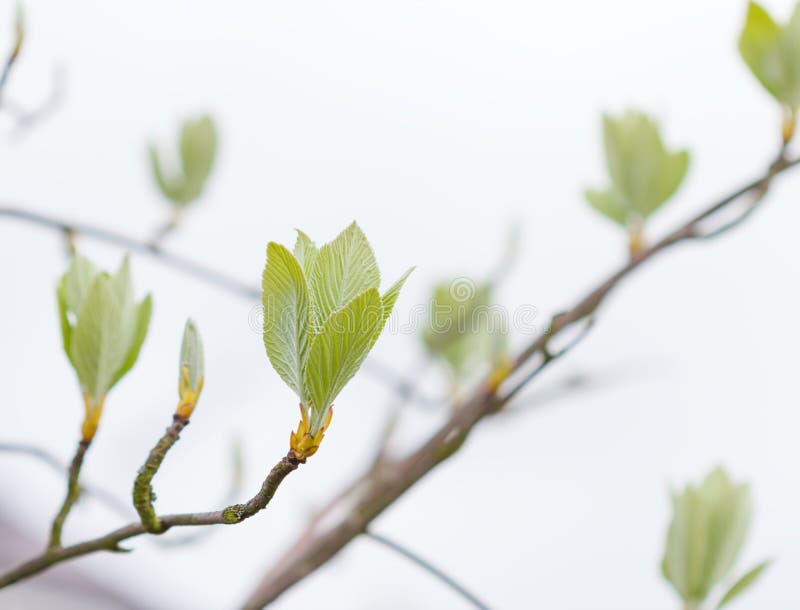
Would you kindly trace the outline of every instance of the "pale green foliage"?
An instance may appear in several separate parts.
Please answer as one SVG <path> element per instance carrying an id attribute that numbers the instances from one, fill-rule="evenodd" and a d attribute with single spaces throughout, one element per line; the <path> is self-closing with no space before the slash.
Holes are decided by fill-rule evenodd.
<path id="1" fill-rule="evenodd" d="M 751 498 L 748 486 L 735 484 L 721 468 L 717 468 L 708 475 L 699 487 L 689 485 L 680 493 L 673 493 L 673 517 L 669 527 L 662 569 L 664 575 L 687 605 L 699 605 L 705 601 L 715 586 L 728 576 L 736 561 L 744 544 L 751 519 Z M 728 592 L 729 600 L 754 581 L 762 569 L 737 584 Z"/>
<path id="2" fill-rule="evenodd" d="M 180 163 L 180 168 L 172 172 L 165 170 L 155 145 L 150 145 L 149 154 L 154 177 L 163 195 L 176 206 L 185 207 L 200 197 L 213 166 L 217 145 L 217 133 L 212 118 L 208 116 L 203 116 L 195 120 L 187 120 L 181 128 L 178 147 Z"/>
<path id="3" fill-rule="evenodd" d="M 401 288 L 411 270 L 405 273 L 382 297 L 379 293 L 380 275 L 372 249 L 360 228 L 354 222 L 332 241 L 318 248 L 305 233 L 299 231 L 293 254 L 282 245 L 272 242 L 267 246 L 267 261 L 263 276 L 264 340 L 268 357 L 281 378 L 294 390 L 305 407 L 311 409 L 310 433 L 315 434 L 335 398 L 358 370 L 383 329 Z"/>
<path id="4" fill-rule="evenodd" d="M 795 110 L 800 104 L 800 4 L 796 5 L 792 15 L 788 22 L 782 25 L 775 22 L 765 9 L 755 2 L 750 1 L 744 26 L 739 39 L 739 49 L 741 56 L 752 72 L 768 92 L 780 102 Z"/>
<path id="5" fill-rule="evenodd" d="M 373 287 L 360 294 L 342 308 L 331 313 L 311 342 L 305 374 L 305 387 L 312 405 L 330 405 L 346 384 L 356 373 L 384 326 L 384 309 L 380 295 L 377 289 Z M 311 433 L 315 433 L 327 413 L 324 409 L 314 409 L 309 426 Z"/>
<path id="6" fill-rule="evenodd" d="M 422 341 L 427 351 L 446 365 L 457 382 L 465 380 L 482 368 L 498 364 L 507 355 L 507 325 L 492 303 L 492 286 L 488 284 L 477 284 L 466 278 L 458 278 L 452 281 L 440 283 L 434 289 L 430 301 L 429 317 L 422 333 Z"/>
<path id="7" fill-rule="evenodd" d="M 763 561 L 747 572 L 734 583 L 724 595 L 716 607 L 719 610 L 738 597 L 744 591 L 750 587 L 761 575 L 766 568 L 770 565 L 771 561 Z"/>
<path id="8" fill-rule="evenodd" d="M 183 368 L 187 367 L 189 384 L 192 390 L 198 391 L 201 382 L 204 377 L 204 352 L 202 340 L 198 329 L 194 321 L 189 318 L 185 325 L 181 348 L 179 368 L 179 375 L 183 374 Z"/>
<path id="9" fill-rule="evenodd" d="M 644 114 L 628 110 L 618 119 L 606 115 L 603 122 L 606 163 L 611 185 L 605 190 L 586 190 L 586 198 L 592 206 L 613 221 L 624 226 L 639 223 L 651 215 L 673 195 L 683 181 L 689 165 L 689 153 L 685 150 L 674 152 L 668 151 L 664 145 L 656 123 Z"/>
<path id="10" fill-rule="evenodd" d="M 91 396 L 94 403 L 100 402 L 104 396 L 135 363 L 148 328 L 151 310 L 151 301 L 149 296 L 137 304 L 134 299 L 128 260 L 125 259 L 116 275 L 98 271 L 86 258 L 76 255 L 58 285 L 57 292 L 64 349 L 77 375 L 83 392 Z"/>

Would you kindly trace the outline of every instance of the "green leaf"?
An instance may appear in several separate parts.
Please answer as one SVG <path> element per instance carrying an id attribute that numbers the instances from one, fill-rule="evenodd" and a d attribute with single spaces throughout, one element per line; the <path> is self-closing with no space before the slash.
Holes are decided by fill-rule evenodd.
<path id="1" fill-rule="evenodd" d="M 772 562 L 768 560 L 757 565 L 746 573 L 733 584 L 715 608 L 719 610 L 736 598 L 743 592 L 756 582 L 763 572 Z"/>
<path id="2" fill-rule="evenodd" d="M 147 333 L 152 312 L 152 300 L 150 295 L 147 295 L 143 301 L 137 306 L 133 318 L 135 322 L 133 333 L 130 339 L 130 345 L 127 356 L 121 367 L 114 376 L 110 387 L 113 387 L 126 373 L 130 371 L 136 362 Z"/>
<path id="3" fill-rule="evenodd" d="M 67 311 L 76 314 L 80 308 L 83 301 L 88 293 L 95 278 L 99 272 L 95 266 L 87 259 L 77 253 L 73 258 L 67 271 L 64 275 L 62 281 L 64 292 L 64 298 Z"/>
<path id="4" fill-rule="evenodd" d="M 739 50 L 743 59 L 754 75 L 769 93 L 779 101 L 793 108 L 797 107 L 800 101 L 800 6 L 796 6 L 791 18 L 785 25 L 780 25 L 774 21 L 767 11 L 755 2 L 749 2 L 745 23 L 739 39 Z"/>
<path id="5" fill-rule="evenodd" d="M 129 262 L 126 256 L 116 276 L 100 273 L 86 258 L 76 255 L 58 284 L 57 294 L 64 349 L 78 376 L 83 391 L 88 393 L 97 401 L 110 390 L 134 364 L 146 334 L 150 316 L 151 304 L 149 296 L 139 306 L 135 303 L 131 281 Z"/>
<path id="6" fill-rule="evenodd" d="M 507 323 L 501 311 L 491 303 L 492 284 L 479 284 L 464 277 L 438 284 L 434 289 L 430 302 L 430 310 L 427 323 L 422 333 L 422 340 L 427 351 L 446 365 L 456 382 L 464 381 L 500 360 L 499 355 L 507 351 Z"/>
<path id="7" fill-rule="evenodd" d="M 168 176 L 164 170 L 162 164 L 159 153 L 153 144 L 148 146 L 148 154 L 153 175 L 157 185 L 164 197 L 176 204 L 181 204 L 180 190 L 183 182 L 182 177 L 178 176 Z"/>
<path id="8" fill-rule="evenodd" d="M 59 311 L 60 326 L 62 334 L 62 340 L 63 348 L 69 360 L 72 364 L 72 358 L 70 348 L 72 327 L 70 325 L 66 293 L 66 281 L 63 276 L 57 285 L 57 300 Z"/>
<path id="9" fill-rule="evenodd" d="M 304 371 L 307 357 L 309 340 L 309 296 L 305 278 L 299 263 L 285 247 L 270 241 L 267 250 L 267 261 L 263 276 L 264 340 L 267 354 L 274 368 L 285 382 L 296 392 L 303 402 L 307 402 L 307 393 L 304 383 Z"/>
<path id="10" fill-rule="evenodd" d="M 600 191 L 588 189 L 585 192 L 585 197 L 592 206 L 608 218 L 621 225 L 626 226 L 628 222 L 628 211 L 624 203 L 620 202 L 619 195 L 610 188 L 604 191 Z"/>
<path id="11" fill-rule="evenodd" d="M 333 312 L 337 311 L 349 303 L 359 295 L 371 288 L 377 289 L 380 284 L 380 275 L 373 251 L 361 229 L 354 222 L 338 235 L 333 241 L 322 246 L 311 267 L 308 279 L 313 305 L 313 321 L 315 329 L 319 329 Z"/>
<path id="12" fill-rule="evenodd" d="M 411 267 L 382 295 L 383 315 L 384 315 L 383 322 L 384 325 L 391 314 L 397 299 L 404 284 L 410 274 L 414 271 L 415 267 Z"/>
<path id="13" fill-rule="evenodd" d="M 174 204 L 180 207 L 187 205 L 200 197 L 213 167 L 217 146 L 217 133 L 211 116 L 203 116 L 197 119 L 185 121 L 180 131 L 179 144 L 180 169 L 169 172 L 165 171 L 160 155 L 152 144 L 149 148 L 149 157 L 154 178 L 163 195 Z"/>
<path id="14" fill-rule="evenodd" d="M 199 197 L 213 166 L 217 144 L 217 136 L 215 127 L 211 117 L 206 115 L 194 120 L 186 121 L 181 129 L 180 150 L 182 169 L 186 180 L 184 197 L 189 201 Z"/>
<path id="15" fill-rule="evenodd" d="M 123 364 L 128 353 L 128 346 L 121 338 L 117 331 L 122 323 L 123 306 L 114 287 L 112 278 L 105 272 L 97 277 L 81 307 L 73 333 L 71 345 L 71 359 L 74 364 L 82 389 L 96 399 L 103 397 L 111 386 L 115 374 Z"/>
<path id="16" fill-rule="evenodd" d="M 751 517 L 751 500 L 748 485 L 735 485 L 722 469 L 716 469 L 707 476 L 700 487 L 689 486 L 681 493 L 673 494 L 673 518 L 668 531 L 666 547 L 661 571 L 685 602 L 700 603 L 704 601 L 713 587 L 726 577 L 738 557 L 745 540 Z"/>
<path id="17" fill-rule="evenodd" d="M 72 361 L 70 349 L 72 326 L 76 322 L 78 312 L 95 279 L 99 272 L 93 264 L 83 256 L 76 254 L 73 258 L 67 270 L 60 280 L 57 289 L 57 294 L 60 322 L 64 349 L 68 357 Z"/>
<path id="18" fill-rule="evenodd" d="M 181 348 L 179 367 L 179 380 L 184 366 L 188 369 L 189 383 L 192 390 L 197 391 L 204 376 L 204 352 L 202 340 L 196 324 L 192 319 L 188 319 L 185 325 Z"/>
<path id="19" fill-rule="evenodd" d="M 689 154 L 685 151 L 669 152 L 664 145 L 656 123 L 644 114 L 629 110 L 619 118 L 605 116 L 603 122 L 606 162 L 611 184 L 606 190 L 586 190 L 587 201 L 596 209 L 616 223 L 626 225 L 646 219 L 664 204 L 676 191 L 685 177 L 689 163 Z"/>
<path id="20" fill-rule="evenodd" d="M 305 379 L 312 406 L 312 416 L 310 424 L 310 434 L 315 434 L 324 419 L 328 408 L 347 383 L 355 374 L 368 354 L 383 325 L 384 313 L 379 292 L 374 288 L 370 288 L 352 300 L 343 308 L 335 312 L 327 319 L 320 332 L 314 337 L 309 350 Z"/>
<path id="21" fill-rule="evenodd" d="M 314 242 L 303 232 L 297 229 L 297 238 L 295 244 L 293 253 L 298 262 L 303 269 L 304 274 L 308 277 L 318 254 L 318 250 Z"/>

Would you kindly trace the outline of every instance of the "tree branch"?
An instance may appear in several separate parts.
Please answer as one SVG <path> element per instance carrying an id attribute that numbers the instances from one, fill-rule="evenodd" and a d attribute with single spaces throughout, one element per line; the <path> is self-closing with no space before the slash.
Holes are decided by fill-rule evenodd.
<path id="1" fill-rule="evenodd" d="M 153 504 L 155 497 L 151 484 L 167 453 L 177 441 L 183 428 L 189 424 L 188 419 L 177 413 L 173 415 L 173 423 L 167 428 L 166 432 L 150 452 L 147 460 L 140 469 L 134 482 L 133 493 L 133 504 L 140 517 L 142 523 L 147 531 L 154 534 L 159 534 L 163 532 L 163 527 L 155 511 Z"/>
<path id="2" fill-rule="evenodd" d="M 487 379 L 472 395 L 455 409 L 450 419 L 421 446 L 403 459 L 371 468 L 350 487 L 356 495 L 355 500 L 348 494 L 351 503 L 346 515 L 318 531 L 306 531 L 263 577 L 245 602 L 244 607 L 249 610 L 259 609 L 273 601 L 288 589 L 331 559 L 351 541 L 366 531 L 371 522 L 419 480 L 460 448 L 471 430 L 483 417 L 497 412 L 530 380 L 524 380 L 504 395 L 493 392 L 492 379 Z M 547 356 L 550 341 L 572 325 L 593 315 L 613 289 L 647 261 L 676 244 L 704 237 L 713 229 L 704 230 L 704 225 L 714 220 L 734 202 L 746 195 L 766 192 L 774 177 L 800 163 L 800 158 L 785 160 L 782 147 L 780 155 L 764 175 L 717 201 L 670 232 L 659 241 L 634 253 L 626 264 L 603 281 L 570 308 L 552 318 L 547 330 L 522 351 L 512 363 L 510 376 L 519 372 L 534 355 L 542 354 L 544 365 L 552 361 Z"/>
<path id="3" fill-rule="evenodd" d="M 268 505 L 282 481 L 292 472 L 298 468 L 300 463 L 291 451 L 272 468 L 258 493 L 246 503 L 233 505 L 221 510 L 211 512 L 175 514 L 158 517 L 162 533 L 173 527 L 198 526 L 239 523 L 254 515 Z M 55 565 L 73 558 L 100 551 L 123 551 L 119 542 L 147 533 L 145 526 L 140 521 L 125 526 L 97 538 L 69 546 L 52 548 L 13 569 L 0 577 L 0 589 L 46 570 Z"/>
<path id="4" fill-rule="evenodd" d="M 62 218 L 26 210 L 18 207 L 0 205 L 0 216 L 59 231 L 68 237 L 82 235 L 112 245 L 148 256 L 163 264 L 200 281 L 250 301 L 259 302 L 261 297 L 260 287 L 250 285 L 228 275 L 200 264 L 193 260 L 167 251 L 152 243 L 136 239 L 124 234 L 92 225 L 69 221 Z M 367 374 L 390 386 L 398 396 L 424 406 L 441 406 L 442 402 L 427 397 L 416 389 L 412 380 L 407 379 L 395 372 L 392 368 L 377 361 L 372 356 L 363 365 L 362 369 Z"/>
<path id="5" fill-rule="evenodd" d="M 85 455 L 91 443 L 91 439 L 82 439 L 71 462 L 68 472 L 67 493 L 58 513 L 52 523 L 48 549 L 54 549 L 61 546 L 61 539 L 63 527 L 67 517 L 72 508 L 79 498 L 80 491 L 79 477 Z"/>

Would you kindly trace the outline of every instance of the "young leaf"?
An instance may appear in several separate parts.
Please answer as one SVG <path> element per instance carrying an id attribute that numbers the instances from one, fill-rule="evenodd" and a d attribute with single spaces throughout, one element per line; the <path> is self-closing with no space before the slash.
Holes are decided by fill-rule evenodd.
<path id="1" fill-rule="evenodd" d="M 304 232 L 297 230 L 297 237 L 294 248 L 293 253 L 298 262 L 303 269 L 304 274 L 308 276 L 318 254 L 318 250 L 315 244 Z"/>
<path id="2" fill-rule="evenodd" d="M 380 282 L 380 275 L 373 251 L 361 229 L 354 222 L 338 235 L 333 241 L 322 246 L 311 267 L 308 279 L 313 303 L 314 327 L 319 329 L 332 313 L 340 309 L 365 291 L 371 288 L 378 289 Z"/>
<path id="3" fill-rule="evenodd" d="M 97 399 L 110 389 L 115 374 L 121 367 L 128 353 L 128 344 L 117 332 L 123 322 L 123 305 L 114 289 L 112 277 L 102 272 L 97 278 L 83 303 L 78 315 L 78 320 L 73 332 L 71 348 L 71 354 L 82 389 Z"/>
<path id="4" fill-rule="evenodd" d="M 700 487 L 689 486 L 681 493 L 673 494 L 673 518 L 668 531 L 666 548 L 662 565 L 663 574 L 686 603 L 698 604 L 704 601 L 713 587 L 726 577 L 736 560 L 745 540 L 751 517 L 751 500 L 748 486 L 734 484 L 722 469 L 716 469 L 707 476 Z"/>
<path id="5" fill-rule="evenodd" d="M 264 340 L 268 356 L 273 366 L 280 376 L 298 395 L 305 403 L 307 399 L 304 376 L 309 339 L 309 300 L 308 289 L 302 269 L 296 259 L 284 246 L 270 241 L 267 250 L 267 263 L 263 274 Z"/>
<path id="6" fill-rule="evenodd" d="M 195 120 L 187 120 L 181 128 L 178 147 L 180 160 L 180 169 L 172 172 L 165 171 L 159 153 L 153 145 L 149 145 L 149 157 L 154 178 L 162 194 L 177 207 L 185 207 L 200 197 L 213 167 L 217 146 L 217 133 L 211 116 L 203 116 Z"/>
<path id="7" fill-rule="evenodd" d="M 414 271 L 415 267 L 411 267 L 382 295 L 383 315 L 383 325 L 391 314 L 397 299 L 404 284 L 410 274 Z"/>
<path id="8" fill-rule="evenodd" d="M 747 572 L 732 585 L 722 598 L 718 605 L 716 606 L 716 610 L 720 610 L 746 590 L 759 578 L 765 569 L 772 563 L 768 560 L 760 563 Z"/>
<path id="9" fill-rule="evenodd" d="M 184 123 L 181 131 L 180 144 L 180 153 L 183 172 L 189 182 L 196 187 L 198 196 L 212 169 L 217 147 L 217 136 L 215 127 L 211 117 L 206 115 L 194 120 L 190 120 Z"/>
<path id="10" fill-rule="evenodd" d="M 352 300 L 347 305 L 330 316 L 312 342 L 309 351 L 305 380 L 313 412 L 309 428 L 313 436 L 326 415 L 327 409 L 360 367 L 383 326 L 384 312 L 379 293 L 375 288 L 370 288 Z"/>
<path id="11" fill-rule="evenodd" d="M 115 276 L 99 272 L 88 260 L 76 255 L 58 284 L 57 293 L 64 348 L 78 376 L 83 392 L 90 397 L 95 405 L 100 404 L 105 395 L 134 364 L 146 334 L 150 318 L 151 304 L 149 295 L 140 305 L 135 303 L 127 257 Z"/>
<path id="12" fill-rule="evenodd" d="M 606 190 L 586 190 L 586 198 L 593 207 L 615 222 L 629 227 L 639 223 L 654 213 L 673 195 L 683 181 L 689 165 L 689 155 L 687 151 L 669 152 L 664 145 L 657 126 L 653 120 L 640 112 L 628 111 L 617 119 L 606 115 L 603 122 L 604 142 L 607 168 L 611 184 Z"/>
<path id="13" fill-rule="evenodd" d="M 135 321 L 133 333 L 130 337 L 129 349 L 125 360 L 120 368 L 113 377 L 112 382 L 110 387 L 113 387 L 134 365 L 137 360 L 148 330 L 152 311 L 152 298 L 148 294 L 141 303 L 135 307 L 135 313 L 131 314 Z"/>
<path id="14" fill-rule="evenodd" d="M 188 371 L 188 380 L 190 389 L 197 391 L 204 376 L 204 353 L 202 340 L 196 324 L 192 319 L 188 319 L 185 325 L 181 348 L 179 367 L 179 375 L 182 375 L 185 366 Z"/>
<path id="15" fill-rule="evenodd" d="M 783 25 L 776 23 L 766 10 L 755 2 L 749 2 L 745 23 L 739 39 L 739 50 L 743 59 L 754 75 L 769 93 L 780 102 L 795 110 L 800 103 L 800 18 L 800 5 L 797 5 L 789 21 Z"/>

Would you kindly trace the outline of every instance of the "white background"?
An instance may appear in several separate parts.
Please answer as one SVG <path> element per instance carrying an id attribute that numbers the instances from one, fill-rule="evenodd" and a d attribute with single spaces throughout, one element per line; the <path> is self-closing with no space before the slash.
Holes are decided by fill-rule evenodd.
<path id="1" fill-rule="evenodd" d="M 206 196 L 167 246 L 258 285 L 267 241 L 292 242 L 298 226 L 321 243 L 356 218 L 373 243 L 387 283 L 411 264 L 418 265 L 397 307 L 401 313 L 424 300 L 432 283 L 447 276 L 486 273 L 499 256 L 509 222 L 522 227 L 522 251 L 498 299 L 510 308 L 532 303 L 545 315 L 567 305 L 624 260 L 620 230 L 588 208 L 580 195 L 586 186 L 604 184 L 600 113 L 638 106 L 659 117 L 670 143 L 691 148 L 693 159 L 686 185 L 649 230 L 656 234 L 764 170 L 776 147 L 780 113 L 739 60 L 735 45 L 746 3 L 717 0 L 566 2 L 445 0 L 257 2 L 32 0 L 28 5 L 29 39 L 6 94 L 30 105 L 47 96 L 55 63 L 66 68 L 67 96 L 58 112 L 32 131 L 0 142 L 0 200 L 148 237 L 168 212 L 151 182 L 144 152 L 147 140 L 169 141 L 181 117 L 210 110 L 221 128 L 221 154 Z M 680 607 L 658 569 L 669 512 L 669 486 L 697 479 L 718 462 L 754 486 L 757 514 L 739 571 L 768 556 L 777 562 L 736 608 L 790 607 L 799 603 L 800 533 L 797 357 L 799 176 L 788 174 L 774 189 L 768 205 L 743 228 L 713 243 L 683 246 L 654 261 L 611 296 L 591 337 L 528 390 L 541 393 L 581 373 L 598 382 L 537 410 L 484 422 L 457 456 L 422 481 L 376 522 L 375 529 L 402 541 L 465 582 L 495 608 L 630 610 Z M 175 407 L 176 362 L 183 320 L 193 315 L 204 334 L 207 352 L 207 387 L 191 425 L 157 477 L 158 509 L 168 511 L 217 509 L 228 483 L 231 439 L 240 437 L 246 454 L 245 493 L 249 497 L 281 454 L 297 418 L 295 399 L 268 364 L 259 335 L 247 324 L 252 303 L 211 289 L 147 258 L 133 257 L 136 287 L 155 294 L 154 319 L 138 365 L 109 397 L 102 427 L 85 465 L 84 476 L 126 498 L 135 472 Z M 158 608 L 233 608 L 326 496 L 365 467 L 385 412 L 388 390 L 364 373 L 337 400 L 336 417 L 320 453 L 284 483 L 269 510 L 240 526 L 222 529 L 199 545 L 167 551 L 139 538 L 133 554 L 80 559 L 80 568 Z M 46 445 L 67 461 L 77 440 L 82 407 L 74 375 L 61 351 L 53 286 L 65 265 L 62 241 L 48 230 L 0 222 L 0 438 Z M 364 539 L 282 598 L 275 608 L 461 608 L 461 601 L 422 571 Z M 41 542 L 63 493 L 63 480 L 32 462 L 5 456 L 0 464 L 0 502 L 24 530 Z M 74 511 L 65 535 L 71 542 L 118 525 L 121 519 L 87 500 Z M 420 357 L 415 337 L 385 334 L 374 357 L 405 371 Z M 79 248 L 105 266 L 117 266 L 120 251 L 82 240 Z M 405 436 L 423 436 L 439 420 L 412 410 Z M 9 46 L 12 2 L 2 0 L 0 45 Z M 792 2 L 767 2 L 784 20 Z M 444 387 L 442 378 L 431 375 L 429 391 Z"/>

